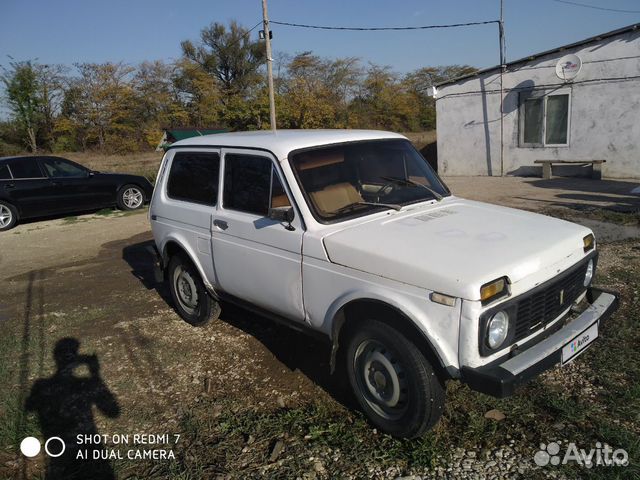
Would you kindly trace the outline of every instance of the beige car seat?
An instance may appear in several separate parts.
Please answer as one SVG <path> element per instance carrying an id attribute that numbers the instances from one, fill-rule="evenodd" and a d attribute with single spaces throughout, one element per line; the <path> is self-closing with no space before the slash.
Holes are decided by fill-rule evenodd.
<path id="1" fill-rule="evenodd" d="M 341 208 L 347 205 L 363 201 L 362 197 L 357 190 L 352 184 L 346 182 L 333 185 L 329 185 L 322 190 L 316 191 L 310 194 L 315 205 L 323 214 L 332 213 Z"/>

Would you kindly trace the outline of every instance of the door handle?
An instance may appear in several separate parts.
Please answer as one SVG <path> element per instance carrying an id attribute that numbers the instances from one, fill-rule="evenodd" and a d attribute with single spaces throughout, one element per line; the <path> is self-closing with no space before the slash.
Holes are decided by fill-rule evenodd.
<path id="1" fill-rule="evenodd" d="M 8 189 L 13 189 L 15 188 L 15 184 L 14 183 L 10 183 L 5 185 L 5 189 L 10 190 Z"/>
<path id="2" fill-rule="evenodd" d="M 226 230 L 228 228 L 228 224 L 226 221 L 220 220 L 214 220 L 213 225 L 214 223 L 214 226 L 222 230 Z"/>

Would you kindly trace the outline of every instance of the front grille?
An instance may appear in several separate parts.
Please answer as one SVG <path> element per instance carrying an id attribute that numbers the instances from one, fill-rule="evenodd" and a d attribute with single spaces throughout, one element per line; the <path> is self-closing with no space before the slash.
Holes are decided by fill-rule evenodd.
<path id="1" fill-rule="evenodd" d="M 587 262 L 569 273 L 561 276 L 553 281 L 549 285 L 518 301 L 517 305 L 514 342 L 524 338 L 546 325 L 555 319 L 574 302 L 586 290 L 583 284 L 587 267 Z"/>

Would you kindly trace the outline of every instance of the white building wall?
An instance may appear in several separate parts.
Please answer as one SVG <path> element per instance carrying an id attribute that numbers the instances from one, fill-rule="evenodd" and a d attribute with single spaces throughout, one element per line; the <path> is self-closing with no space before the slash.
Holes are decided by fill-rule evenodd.
<path id="1" fill-rule="evenodd" d="M 503 76 L 504 94 L 504 174 L 526 175 L 539 174 L 541 167 L 534 165 L 534 160 L 541 159 L 575 160 L 604 159 L 603 176 L 613 178 L 640 178 L 640 31 L 636 30 L 509 67 Z M 437 114 L 438 170 L 445 175 L 501 175 L 500 124 L 500 73 L 496 70 L 455 83 L 442 86 L 438 91 L 436 104 Z M 571 91 L 569 135 L 569 146 L 557 147 L 519 147 L 519 93 L 532 89 L 549 93 L 559 89 Z M 556 77 L 555 66 L 560 57 L 570 53 L 576 53 L 583 61 L 582 70 L 573 81 L 565 82 Z"/>

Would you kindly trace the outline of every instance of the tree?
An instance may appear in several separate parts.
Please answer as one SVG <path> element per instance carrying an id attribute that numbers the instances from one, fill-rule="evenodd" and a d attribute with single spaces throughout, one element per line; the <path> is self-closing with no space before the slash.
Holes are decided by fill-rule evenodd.
<path id="1" fill-rule="evenodd" d="M 364 128 L 374 128 L 398 131 L 412 131 L 418 129 L 417 120 L 418 106 L 410 93 L 394 72 L 390 68 L 371 64 L 368 70 L 359 93 L 349 105 L 352 112 L 352 126 Z"/>
<path id="2" fill-rule="evenodd" d="M 305 52 L 295 56 L 287 66 L 287 77 L 283 87 L 284 98 L 282 104 L 283 110 L 280 116 L 281 124 L 289 128 L 318 128 L 333 125 L 335 118 L 335 106 L 331 100 L 331 96 L 325 81 L 327 70 L 327 62 L 309 52 Z"/>
<path id="3" fill-rule="evenodd" d="M 417 119 L 421 129 L 436 129 L 436 121 L 435 100 L 427 95 L 427 89 L 432 86 L 465 75 L 476 72 L 477 68 L 466 65 L 447 65 L 449 66 L 426 67 L 418 69 L 406 75 L 403 81 L 406 87 L 413 95 L 420 108 Z"/>
<path id="4" fill-rule="evenodd" d="M 41 128 L 40 127 L 41 144 L 48 150 L 54 150 L 55 123 L 57 115 L 59 114 L 64 97 L 65 87 L 68 80 L 66 76 L 68 69 L 62 65 L 38 65 L 34 66 L 36 72 L 39 100 Z"/>
<path id="5" fill-rule="evenodd" d="M 41 103 L 37 71 L 31 61 L 16 62 L 12 61 L 9 69 L 3 68 L 3 72 L 0 77 L 5 86 L 5 92 L 6 100 L 14 120 L 23 132 L 28 147 L 34 154 L 38 149 L 37 136 L 39 123 L 41 118 Z"/>
<path id="6" fill-rule="evenodd" d="M 179 102 L 187 116 L 184 125 L 188 125 L 205 127 L 219 124 L 222 113 L 221 92 L 215 79 L 198 64 L 187 59 L 183 58 L 176 63 L 172 76 L 172 81 Z"/>
<path id="7" fill-rule="evenodd" d="M 132 114 L 140 126 L 139 131 L 142 136 L 141 143 L 155 146 L 160 135 L 161 129 L 165 127 L 186 125 L 189 119 L 187 111 L 179 100 L 179 93 L 173 81 L 174 67 L 161 61 L 145 61 L 139 65 L 132 80 L 132 86 L 135 97 Z"/>
<path id="8" fill-rule="evenodd" d="M 418 69 L 407 75 L 406 79 L 412 82 L 416 88 L 422 91 L 426 91 L 431 86 L 469 74 L 477 72 L 477 68 L 467 65 L 445 65 L 447 66 L 426 67 Z"/>
<path id="9" fill-rule="evenodd" d="M 187 39 L 180 44 L 185 58 L 200 65 L 204 71 L 211 75 L 219 82 L 225 100 L 235 95 L 245 96 L 250 89 L 260 82 L 259 69 L 265 63 L 266 57 L 263 45 L 259 42 L 252 42 L 246 29 L 233 20 L 228 28 L 224 25 L 216 22 L 201 31 L 201 42 L 197 46 Z"/>
<path id="10" fill-rule="evenodd" d="M 76 122 L 87 127 L 86 132 L 87 138 L 82 139 L 84 144 L 93 139 L 97 140 L 99 148 L 103 150 L 108 146 L 115 150 L 135 149 L 135 139 L 131 140 L 138 126 L 137 122 L 132 113 L 134 108 L 135 98 L 130 78 L 134 68 L 121 63 L 114 63 L 108 62 L 103 64 L 88 63 L 76 64 L 79 76 L 74 85 L 75 92 L 73 110 Z"/>
<path id="11" fill-rule="evenodd" d="M 288 62 L 285 75 L 277 81 L 281 109 L 279 115 L 283 126 L 291 128 L 329 128 L 344 127 L 348 125 L 348 104 L 358 90 L 361 79 L 361 70 L 358 59 L 354 58 L 337 59 L 337 60 L 324 59 L 309 52 L 304 52 L 295 56 Z"/>

